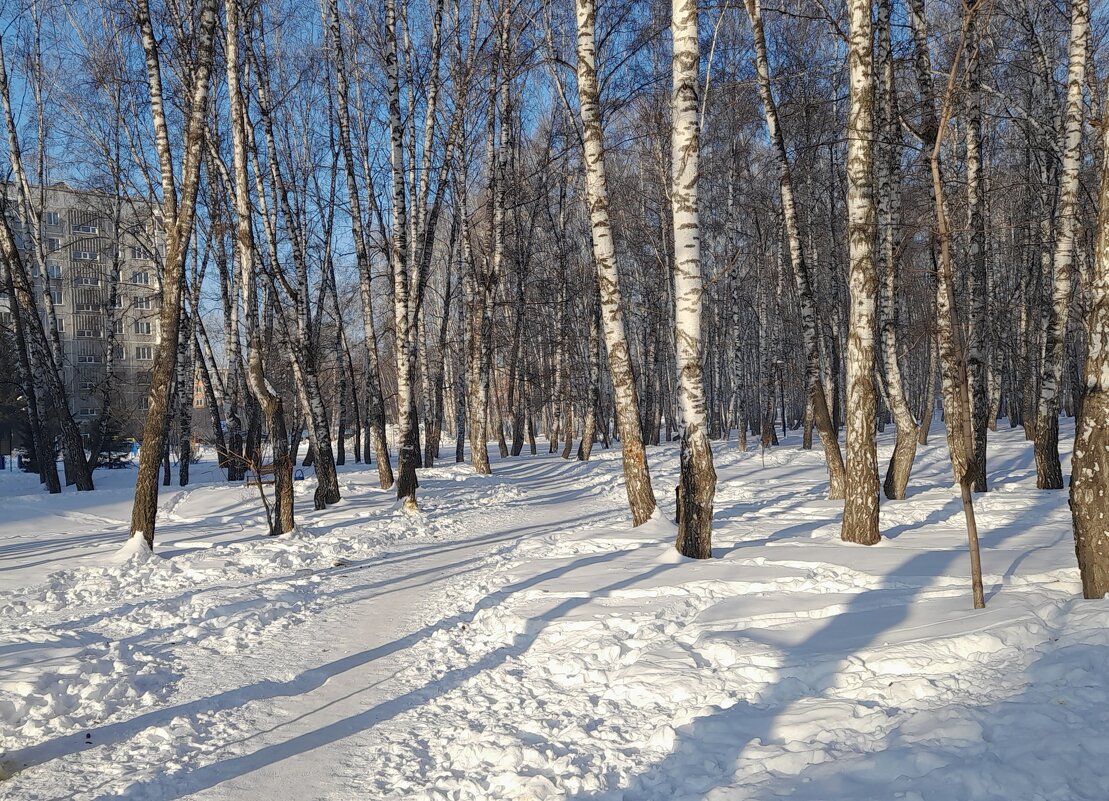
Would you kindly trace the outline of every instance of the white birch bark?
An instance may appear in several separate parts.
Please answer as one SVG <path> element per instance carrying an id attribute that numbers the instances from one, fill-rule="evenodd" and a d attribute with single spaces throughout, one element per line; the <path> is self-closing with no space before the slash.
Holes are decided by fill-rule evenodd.
<path id="1" fill-rule="evenodd" d="M 1052 280 L 1050 284 L 1050 303 L 1044 305 L 1047 316 L 1040 392 L 1038 401 L 1034 448 L 1037 471 L 1037 486 L 1042 489 L 1062 489 L 1063 480 L 1058 451 L 1058 422 L 1068 314 L 1074 270 L 1075 234 L 1081 160 L 1081 141 L 1083 122 L 1083 89 L 1090 31 L 1089 0 L 1070 0 L 1071 21 L 1064 130 Z"/>
<path id="2" fill-rule="evenodd" d="M 1088 311 L 1085 324 L 1088 347 L 1085 362 L 1085 391 L 1076 423 L 1076 433 L 1071 466 L 1070 507 L 1072 512 L 1076 553 L 1082 580 L 1084 597 L 1092 599 L 1103 598 L 1109 591 L 1109 491 L 1105 488 L 1109 471 L 1109 137 L 1103 131 L 1098 220 L 1091 280 L 1087 286 Z"/>
<path id="3" fill-rule="evenodd" d="M 671 114 L 671 189 L 674 254 L 675 343 L 681 437 L 680 477 L 677 489 L 677 551 L 691 558 L 711 558 L 711 528 L 716 478 L 706 426 L 705 401 L 702 368 L 701 321 L 703 286 L 701 267 L 698 204 L 699 156 L 699 65 L 698 12 L 696 0 L 673 0 L 671 22 L 673 44 Z"/>
<path id="4" fill-rule="evenodd" d="M 970 12 L 967 28 L 965 93 L 966 97 L 966 140 L 967 204 L 969 239 L 967 292 L 969 297 L 967 321 L 967 370 L 971 400 L 971 418 L 973 434 L 973 459 L 975 491 L 987 492 L 986 467 L 986 444 L 989 407 L 989 381 L 987 357 L 987 298 L 986 227 L 983 192 L 983 146 L 981 99 L 981 58 L 977 14 Z"/>
<path id="5" fill-rule="evenodd" d="M 213 54 L 214 29 L 217 20 L 216 0 L 203 0 L 197 29 L 192 91 L 187 104 L 186 126 L 181 144 L 182 162 L 180 189 L 176 179 L 166 114 L 160 63 L 161 46 L 153 28 L 148 0 L 137 0 L 137 14 L 146 64 L 147 80 L 162 190 L 162 212 L 165 243 L 163 294 L 159 320 L 161 337 L 151 372 L 147 417 L 144 426 L 130 530 L 131 536 L 142 535 L 153 548 L 158 496 L 158 472 L 166 439 L 166 424 L 171 384 L 175 369 L 186 253 L 194 222 Z"/>
<path id="6" fill-rule="evenodd" d="M 899 177 L 901 150 L 900 125 L 891 37 L 891 0 L 878 0 L 878 53 L 879 119 L 876 160 L 876 179 L 878 194 L 879 249 L 878 253 L 879 271 L 882 281 L 881 304 L 881 336 L 888 388 L 888 402 L 896 427 L 896 439 L 883 485 L 885 496 L 890 499 L 904 499 L 918 443 L 919 429 L 907 401 L 898 346 L 897 321 L 897 277 L 900 269 L 899 256 L 901 245 L 901 189 Z"/>
<path id="7" fill-rule="evenodd" d="M 386 436 L 384 400 L 382 396 L 377 337 L 371 288 L 371 264 L 364 226 L 362 206 L 351 134 L 349 81 L 347 76 L 348 64 L 346 59 L 337 0 L 328 0 L 328 14 L 332 43 L 335 53 L 336 100 L 340 150 L 344 161 L 346 185 L 359 279 L 359 289 L 367 354 L 366 386 L 367 408 L 366 418 L 367 456 L 371 442 L 377 461 L 379 484 L 383 490 L 393 487 L 394 479 Z"/>
<path id="8" fill-rule="evenodd" d="M 262 356 L 262 339 L 258 318 L 255 273 L 257 262 L 251 219 L 252 211 L 248 177 L 247 150 L 251 143 L 247 140 L 243 95 L 239 79 L 239 15 L 238 0 L 225 0 L 226 31 L 225 44 L 225 61 L 231 122 L 235 213 L 235 253 L 239 270 L 239 285 L 247 318 L 247 382 L 254 397 L 261 407 L 266 419 L 272 453 L 275 483 L 275 514 L 271 521 L 271 535 L 290 533 L 295 527 L 293 507 L 293 463 L 290 457 L 282 399 L 265 377 Z"/>
<path id="9" fill-rule="evenodd" d="M 875 210 L 871 176 L 874 129 L 874 89 L 871 6 L 870 0 L 848 0 L 849 41 L 848 46 L 849 92 L 847 163 L 847 197 L 849 276 L 849 325 L 846 359 L 846 472 L 845 503 L 841 533 L 842 540 L 869 545 L 880 541 L 878 522 L 879 511 L 875 425 L 877 408 L 877 395 L 874 384 L 877 277 L 875 262 Z"/>
<path id="10" fill-rule="evenodd" d="M 806 361 L 805 374 L 807 390 L 815 424 L 824 449 L 829 479 L 828 498 L 842 499 L 844 491 L 844 466 L 837 435 L 832 422 L 822 382 L 817 327 L 817 310 L 809 270 L 802 247 L 791 171 L 785 146 L 785 139 L 772 89 L 760 0 L 745 0 L 754 35 L 756 70 L 762 103 L 779 175 L 779 188 L 786 235 L 789 245 L 789 254 L 799 302 Z"/>
<path id="11" fill-rule="evenodd" d="M 397 496 L 408 510 L 416 509 L 416 466 L 418 439 L 414 430 L 413 403 L 415 368 L 415 344 L 409 311 L 410 278 L 408 260 L 408 227 L 404 175 L 403 132 L 400 107 L 396 7 L 396 0 L 386 0 L 385 26 L 386 48 L 386 72 L 391 150 L 390 155 L 392 178 L 392 224 L 390 242 L 390 261 L 393 273 L 394 323 L 397 387 L 397 421 L 398 463 Z"/>
<path id="12" fill-rule="evenodd" d="M 634 527 L 650 519 L 656 507 L 643 441 L 637 393 L 621 304 L 620 276 L 608 207 L 607 178 L 604 161 L 604 142 L 597 74 L 595 32 L 596 0 L 577 0 L 577 72 L 583 135 L 586 200 L 590 216 L 592 248 L 600 298 L 600 315 L 606 348 L 620 435 L 625 485 Z"/>

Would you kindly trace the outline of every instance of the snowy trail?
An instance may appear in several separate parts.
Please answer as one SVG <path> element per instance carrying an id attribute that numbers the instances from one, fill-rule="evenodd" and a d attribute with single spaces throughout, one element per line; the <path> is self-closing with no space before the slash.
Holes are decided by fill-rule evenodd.
<path id="1" fill-rule="evenodd" d="M 20 797 L 112 797 L 115 787 L 130 787 L 127 796 L 174 798 L 196 791 L 199 797 L 283 797 L 291 785 L 318 796 L 337 786 L 331 756 L 322 758 L 313 750 L 358 736 L 371 726 L 422 700 L 419 656 L 409 651 L 436 649 L 436 634 L 472 618 L 493 574 L 520 539 L 548 526 L 550 518 L 592 520 L 601 511 L 581 502 L 577 480 L 583 467 L 552 458 L 537 464 L 506 465 L 502 476 L 482 479 L 455 465 L 422 475 L 425 512 L 414 519 L 395 510 L 390 493 L 372 492 L 368 503 L 344 502 L 328 513 L 343 524 L 313 527 L 291 542 L 251 538 L 228 555 L 211 554 L 216 567 L 204 568 L 207 551 L 184 571 L 175 568 L 164 582 L 171 590 L 159 598 L 157 581 L 147 581 L 140 589 L 154 592 L 147 602 L 129 598 L 121 569 L 85 568 L 93 576 L 55 578 L 49 590 L 16 591 L 13 606 L 42 618 L 68 619 L 74 598 L 105 604 L 100 612 L 53 626 L 50 658 L 84 661 L 89 652 L 112 641 L 111 631 L 135 656 L 150 642 L 176 670 L 162 672 L 180 677 L 167 698 L 139 697 L 137 707 L 155 703 L 156 709 L 72 735 L 5 754 L 8 770 L 28 765 L 0 790 Z M 57 631 L 106 629 L 101 637 L 80 636 L 72 653 L 58 647 Z M 353 544 L 383 524 L 388 534 L 370 537 L 369 550 L 360 553 Z M 514 483 L 543 486 L 537 497 L 527 497 Z M 47 779 L 46 792 L 36 796 L 34 774 Z M 196 571 L 196 584 L 181 593 L 179 584 Z M 366 517 L 366 525 L 348 525 L 351 514 Z M 284 629 L 278 637 L 257 628 L 268 625 Z M 155 570 L 168 569 L 174 560 L 154 560 Z M 252 564 L 235 566 L 236 556 L 249 557 Z M 347 491 L 366 493 L 366 487 L 348 484 Z M 168 769 L 175 774 L 163 782 L 158 773 Z M 186 495 L 169 506 L 176 512 Z M 357 752 L 357 742 L 342 746 Z"/>
<path id="2" fill-rule="evenodd" d="M 359 470 L 346 472 L 343 503 L 319 516 L 306 511 L 301 535 L 276 541 L 255 536 L 259 522 L 233 488 L 204 486 L 164 501 L 175 512 L 173 557 L 130 566 L 68 568 L 23 586 L 0 584 L 0 611 L 8 621 L 0 643 L 0 728 L 6 770 L 27 766 L 0 785 L 4 799 L 485 799 L 623 801 L 687 799 L 1046 799 L 1103 801 L 1109 782 L 1109 602 L 1080 601 L 1065 493 L 1035 490 L 1030 448 L 1016 431 L 991 434 L 991 492 L 977 499 L 988 607 L 971 609 L 963 524 L 940 435 L 921 451 L 907 501 L 882 505 L 883 543 L 868 549 L 839 543 L 839 504 L 824 501 L 821 457 L 789 446 L 759 455 L 717 447 L 716 559 L 694 564 L 677 557 L 664 515 L 635 530 L 627 528 L 618 452 L 603 452 L 589 465 L 543 456 L 495 462 L 491 479 L 454 465 L 421 473 L 422 515 L 408 518 Z M 655 489 L 668 515 L 677 468 L 673 447 L 650 450 Z M 90 541 L 116 518 L 107 506 L 88 524 Z M 19 552 L 12 573 L 33 576 L 35 558 Z"/>

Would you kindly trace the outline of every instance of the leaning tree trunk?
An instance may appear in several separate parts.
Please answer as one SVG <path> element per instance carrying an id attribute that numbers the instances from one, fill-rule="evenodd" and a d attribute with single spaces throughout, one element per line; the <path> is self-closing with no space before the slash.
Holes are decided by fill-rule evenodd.
<path id="1" fill-rule="evenodd" d="M 959 400 L 963 370 L 961 350 L 957 346 L 957 311 L 954 306 L 954 293 L 948 291 L 943 273 L 943 260 L 950 256 L 944 252 L 944 247 L 951 247 L 947 231 L 937 231 L 939 248 L 938 269 L 936 280 L 936 346 L 944 420 L 954 480 L 961 484 L 973 454 L 962 434 L 964 413 L 969 414 L 969 408 L 965 410 Z M 928 40 L 927 22 L 923 0 L 911 0 L 910 19 L 914 44 L 917 78 L 923 96 L 921 134 L 925 150 L 936 153 L 932 186 L 932 202 L 937 223 L 947 221 L 940 153 L 937 143 L 941 141 L 942 128 L 937 113 Z"/>
<path id="2" fill-rule="evenodd" d="M 680 474 L 677 490 L 677 550 L 686 557 L 711 558 L 711 530 L 716 477 L 706 426 L 702 364 L 701 321 L 703 286 L 701 271 L 698 207 L 699 153 L 699 123 L 698 80 L 699 68 L 698 13 L 696 0 L 673 0 L 671 26 L 673 40 L 671 118 L 671 185 L 674 255 L 675 336 L 681 422 Z"/>
<path id="3" fill-rule="evenodd" d="M 577 0 L 577 68 L 583 136 L 586 200 L 590 215 L 593 254 L 596 267 L 603 325 L 622 451 L 625 485 L 634 527 L 650 519 L 656 507 L 644 446 L 638 406 L 637 392 L 621 304 L 619 269 L 608 208 L 607 179 L 604 161 L 604 144 L 599 102 L 599 90 L 596 67 L 595 23 L 596 0 Z M 693 25 L 696 30 L 696 8 L 693 4 Z M 695 82 L 691 89 L 696 94 Z M 696 55 L 693 68 L 696 73 Z"/>
<path id="4" fill-rule="evenodd" d="M 1078 416 L 1072 462 L 1070 496 L 1076 551 L 1085 598 L 1103 598 L 1109 591 L 1109 495 L 1105 490 L 1109 467 L 1109 136 L 1103 135 L 1099 208 L 1094 261 L 1088 289 L 1088 313 L 1086 321 L 1087 351 L 1085 363 L 1085 392 Z"/>
<path id="5" fill-rule="evenodd" d="M 849 37 L 848 54 L 850 90 L 849 94 L 847 164 L 847 193 L 850 309 L 846 365 L 846 487 L 841 536 L 844 541 L 870 545 L 880 541 L 875 421 L 877 410 L 877 395 L 874 384 L 876 361 L 875 337 L 877 278 L 874 255 L 875 213 L 871 174 L 872 156 L 874 80 L 873 76 L 871 3 L 867 0 L 848 0 Z"/>
<path id="6" fill-rule="evenodd" d="M 198 26 L 192 93 L 188 103 L 186 125 L 181 148 L 183 159 L 179 196 L 164 106 L 159 46 L 150 13 L 148 0 L 138 0 L 138 17 L 146 63 L 148 88 L 162 187 L 162 205 L 165 248 L 163 263 L 163 296 L 159 318 L 161 337 L 150 376 L 147 417 L 144 426 L 130 530 L 131 536 L 144 536 L 148 547 L 153 547 L 158 495 L 158 470 L 165 444 L 170 387 L 174 373 L 182 303 L 182 292 L 187 248 L 193 228 L 213 53 L 214 30 L 217 17 L 216 0 L 204 0 Z"/>
<path id="7" fill-rule="evenodd" d="M 984 599 L 976 520 L 973 507 L 974 464 L 974 443 L 969 382 L 962 331 L 956 303 L 951 231 L 946 204 L 941 154 L 944 134 L 949 126 L 962 48 L 977 7 L 965 7 L 962 35 L 949 75 L 940 113 L 929 133 L 930 165 L 932 192 L 939 256 L 937 279 L 937 338 L 943 388 L 944 411 L 953 468 L 960 490 L 968 536 L 974 608 L 984 608 Z M 926 30 L 923 13 L 914 13 L 912 21 L 918 55 L 929 61 Z"/>
<path id="8" fill-rule="evenodd" d="M 1037 408 L 1034 445 L 1038 487 L 1042 489 L 1062 489 L 1063 479 L 1058 450 L 1058 420 L 1066 335 L 1073 269 L 1083 118 L 1083 90 L 1090 26 L 1088 0 L 1071 0 L 1071 26 L 1064 135 L 1062 149 L 1060 188 L 1050 301 L 1047 307 L 1048 321 L 1046 329 L 1040 393 Z"/>
<path id="9" fill-rule="evenodd" d="M 778 168 L 780 192 L 785 228 L 799 305 L 806 360 L 805 379 L 814 422 L 824 449 L 829 478 L 828 498 L 842 499 L 844 491 L 844 466 L 837 435 L 832 423 L 822 382 L 817 327 L 817 309 L 808 266 L 803 251 L 792 178 L 784 138 L 771 85 L 765 36 L 761 11 L 761 0 L 746 0 L 747 10 L 753 29 L 759 90 Z"/>
<path id="10" fill-rule="evenodd" d="M 258 262 L 252 227 L 252 211 L 247 168 L 247 148 L 251 146 L 246 132 L 244 100 L 239 81 L 238 0 L 226 0 L 226 24 L 225 57 L 232 138 L 235 222 L 235 250 L 239 271 L 239 286 L 247 319 L 248 355 L 247 379 L 252 393 L 265 415 L 273 459 L 276 513 L 271 519 L 270 535 L 290 533 L 295 527 L 293 508 L 293 469 L 282 399 L 265 377 L 262 358 L 262 339 L 258 317 L 258 303 L 256 290 Z"/>
<path id="11" fill-rule="evenodd" d="M 343 155 L 347 192 L 359 279 L 359 287 L 367 354 L 366 375 L 365 450 L 364 459 L 369 464 L 371 445 L 377 460 L 379 482 L 382 490 L 393 487 L 394 480 L 386 436 L 385 406 L 382 392 L 371 286 L 371 264 L 364 228 L 363 215 L 351 134 L 349 86 L 337 0 L 329 0 L 329 22 L 336 63 L 335 68 L 337 95 L 337 116 L 340 149 Z"/>

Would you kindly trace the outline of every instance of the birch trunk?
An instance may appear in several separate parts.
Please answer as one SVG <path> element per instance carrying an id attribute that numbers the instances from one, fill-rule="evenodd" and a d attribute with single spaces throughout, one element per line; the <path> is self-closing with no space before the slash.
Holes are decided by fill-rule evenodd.
<path id="1" fill-rule="evenodd" d="M 1109 474 L 1109 137 L 1103 131 L 1098 220 L 1092 274 L 1087 289 L 1088 309 L 1085 328 L 1088 346 L 1085 362 L 1085 391 L 1077 420 L 1071 472 L 1070 507 L 1072 512 L 1076 553 L 1082 580 L 1084 597 L 1091 599 L 1103 598 L 1109 591 L 1109 495 L 1106 491 L 1106 478 Z"/>
<path id="2" fill-rule="evenodd" d="M 876 319 L 877 279 L 874 248 L 875 232 L 875 211 L 871 177 L 874 128 L 874 91 L 871 6 L 869 0 L 848 0 L 849 39 L 848 58 L 850 91 L 849 96 L 847 162 L 847 196 L 850 311 L 846 363 L 846 473 L 845 502 L 841 534 L 843 541 L 869 545 L 879 542 L 879 508 L 875 427 L 877 408 L 877 396 L 873 378 L 876 365 L 875 329 Z"/>
<path id="3" fill-rule="evenodd" d="M 764 29 L 761 13 L 761 0 L 745 0 L 754 36 L 756 67 L 760 95 L 778 169 L 780 195 L 791 264 L 798 297 L 805 353 L 805 381 L 814 421 L 824 449 L 829 478 L 828 499 L 844 498 L 844 466 L 837 435 L 832 423 L 822 382 L 817 327 L 817 310 L 809 270 L 802 247 L 791 172 L 780 122 L 772 90 Z"/>
<path id="4" fill-rule="evenodd" d="M 194 221 L 213 53 L 214 30 L 217 18 L 216 0 L 204 0 L 196 36 L 195 66 L 192 77 L 192 92 L 188 102 L 186 127 L 181 147 L 183 158 L 179 196 L 165 111 L 160 60 L 160 45 L 153 28 L 148 0 L 138 0 L 137 14 L 145 57 L 149 95 L 162 188 L 162 207 L 165 247 L 162 305 L 159 317 L 161 341 L 157 347 L 151 377 L 146 421 L 144 426 L 130 530 L 131 536 L 144 536 L 148 547 L 153 548 L 158 492 L 158 470 L 165 444 L 170 387 L 174 372 L 182 304 L 182 291 L 186 256 Z"/>
<path id="5" fill-rule="evenodd" d="M 930 157 L 933 199 L 939 254 L 939 267 L 937 277 L 937 339 L 943 386 L 945 419 L 955 476 L 958 483 L 967 527 L 974 608 L 984 608 L 984 599 L 978 539 L 972 492 L 975 477 L 973 428 L 971 417 L 971 403 L 965 351 L 956 302 L 954 272 L 951 242 L 952 237 L 945 197 L 941 153 L 944 134 L 949 126 L 960 59 L 977 6 L 965 8 L 962 35 L 949 75 L 940 113 L 933 129 Z M 923 13 L 912 22 L 917 45 L 928 57 Z"/>
<path id="6" fill-rule="evenodd" d="M 921 137 L 926 150 L 934 153 L 932 199 L 937 228 L 939 250 L 936 286 L 936 344 L 944 420 L 954 480 L 961 484 L 973 454 L 962 434 L 964 424 L 963 415 L 971 412 L 960 403 L 961 382 L 965 369 L 957 339 L 958 316 L 953 289 L 949 293 L 944 274 L 944 259 L 950 259 L 950 233 L 946 226 L 946 206 L 941 155 L 938 146 L 941 141 L 943 130 L 937 115 L 926 19 L 923 0 L 912 0 L 910 6 L 910 20 L 914 41 L 917 75 L 923 97 L 922 108 Z"/>
<path id="7" fill-rule="evenodd" d="M 981 97 L 980 37 L 976 14 L 970 12 L 967 31 L 967 57 L 965 82 L 966 102 L 966 158 L 969 241 L 967 291 L 969 297 L 967 321 L 967 370 L 971 403 L 971 417 L 973 440 L 974 489 L 978 492 L 987 492 L 986 462 L 987 428 L 989 412 L 989 380 L 986 348 L 987 326 L 987 295 L 986 230 L 983 194 L 983 147 Z"/>
<path id="8" fill-rule="evenodd" d="M 685 556 L 699 559 L 712 558 L 711 530 L 716 477 L 706 426 L 702 365 L 701 324 L 703 286 L 701 270 L 698 205 L 699 153 L 699 65 L 698 12 L 696 0 L 673 0 L 671 22 L 673 46 L 671 116 L 671 181 L 674 257 L 675 336 L 681 435 L 680 476 L 677 491 L 677 550 Z"/>
<path id="9" fill-rule="evenodd" d="M 243 295 L 243 306 L 247 315 L 248 361 L 247 379 L 252 393 L 265 415 L 271 445 L 275 480 L 275 513 L 271 519 L 270 535 L 290 533 L 295 527 L 293 508 L 293 469 L 282 399 L 265 377 L 262 356 L 262 340 L 258 318 L 256 288 L 257 257 L 251 221 L 252 210 L 247 169 L 247 150 L 249 146 L 246 130 L 244 101 L 239 81 L 239 15 L 238 0 L 225 0 L 226 26 L 225 51 L 229 114 L 231 119 L 235 218 L 235 250 L 239 271 L 239 285 Z"/>
<path id="10" fill-rule="evenodd" d="M 457 182 L 456 190 L 464 221 L 461 244 L 466 323 L 468 331 L 465 359 L 466 410 L 467 420 L 464 428 L 468 430 L 471 449 L 471 463 L 476 473 L 486 475 L 491 473 L 488 456 L 486 435 L 487 419 L 487 393 L 488 373 L 484 357 L 485 349 L 487 296 L 484 276 L 479 277 L 469 237 L 469 227 L 465 223 L 469 218 L 465 187 L 466 179 L 464 173 Z"/>
<path id="11" fill-rule="evenodd" d="M 596 433 L 596 414 L 599 400 L 600 384 L 600 332 L 599 305 L 595 296 L 590 303 L 590 322 L 588 346 L 588 394 L 586 400 L 582 437 L 576 458 L 582 461 L 589 461 Z"/>
<path id="12" fill-rule="evenodd" d="M 886 497 L 891 499 L 904 499 L 918 443 L 919 428 L 907 401 L 898 348 L 897 321 L 897 280 L 901 242 L 901 202 L 899 172 L 901 156 L 900 126 L 890 28 L 892 0 L 878 0 L 879 126 L 876 171 L 878 191 L 879 250 L 878 257 L 882 279 L 881 312 L 881 330 L 888 389 L 888 402 L 896 427 L 896 438 L 883 486 Z"/>
<path id="13" fill-rule="evenodd" d="M 1038 487 L 1042 489 L 1062 489 L 1063 479 L 1058 450 L 1058 421 L 1067 324 L 1073 273 L 1083 118 L 1083 92 L 1090 28 L 1088 0 L 1070 0 L 1071 24 L 1064 133 L 1052 280 L 1050 284 L 1050 303 L 1045 305 L 1047 319 L 1040 391 L 1037 407 L 1034 446 Z"/>
<path id="14" fill-rule="evenodd" d="M 374 322 L 373 299 L 371 284 L 371 265 L 365 231 L 351 134 L 349 84 L 337 0 L 329 0 L 330 23 L 332 43 L 335 50 L 335 66 L 337 97 L 337 118 L 341 151 L 343 155 L 347 192 L 359 279 L 359 287 L 367 354 L 366 376 L 365 457 L 368 464 L 371 444 L 377 460 L 379 482 L 382 490 L 393 487 L 394 479 L 386 436 L 385 408 L 381 385 L 376 328 Z"/>
<path id="15" fill-rule="evenodd" d="M 586 201 L 590 216 L 592 248 L 596 268 L 603 327 L 621 444 L 625 485 L 634 527 L 650 519 L 656 507 L 645 451 L 639 415 L 637 392 L 621 305 L 620 280 L 608 207 L 607 178 L 604 161 L 604 143 L 596 65 L 595 25 L 596 11 L 595 0 L 576 0 L 577 32 L 577 70 L 582 124 L 586 191 Z M 696 28 L 696 9 L 694 4 L 694 32 Z M 696 74 L 696 54 L 693 67 Z M 694 96 L 694 123 L 696 113 Z"/>

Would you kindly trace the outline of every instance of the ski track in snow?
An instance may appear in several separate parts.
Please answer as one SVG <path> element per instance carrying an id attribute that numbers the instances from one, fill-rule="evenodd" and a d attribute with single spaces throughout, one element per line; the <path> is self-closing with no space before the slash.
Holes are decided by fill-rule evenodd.
<path id="1" fill-rule="evenodd" d="M 1104 799 L 1109 782 L 1109 601 L 1081 602 L 1065 493 L 1035 490 L 1030 447 L 1017 430 L 991 434 L 991 493 L 977 497 L 988 608 L 971 609 L 963 522 L 940 431 L 918 456 L 908 500 L 882 504 L 883 543 L 868 549 L 839 542 L 839 504 L 823 500 L 823 459 L 789 444 L 764 454 L 714 442 L 718 475 L 713 561 L 687 562 L 672 549 L 676 451 L 670 445 L 648 451 L 661 512 L 644 527 L 629 529 L 618 451 L 599 451 L 589 465 L 545 455 L 495 462 L 492 478 L 455 464 L 421 472 L 421 513 L 408 515 L 374 485 L 375 470 L 350 469 L 340 476 L 345 500 L 323 513 L 310 512 L 311 481 L 298 483 L 298 533 L 277 539 L 263 537 L 256 497 L 238 487 L 201 485 L 163 497 L 160 558 L 113 563 L 126 518 L 126 488 L 101 490 L 104 507 L 86 513 L 66 494 L 55 511 L 25 484 L 0 485 L 18 520 L 0 528 L 0 754 L 2 799 L 557 799 L 624 801 L 651 799 Z M 65 536 L 30 534 L 43 513 L 65 522 Z M 47 546 L 78 541 L 56 561 Z M 893 440 L 881 437 L 880 461 Z"/>

